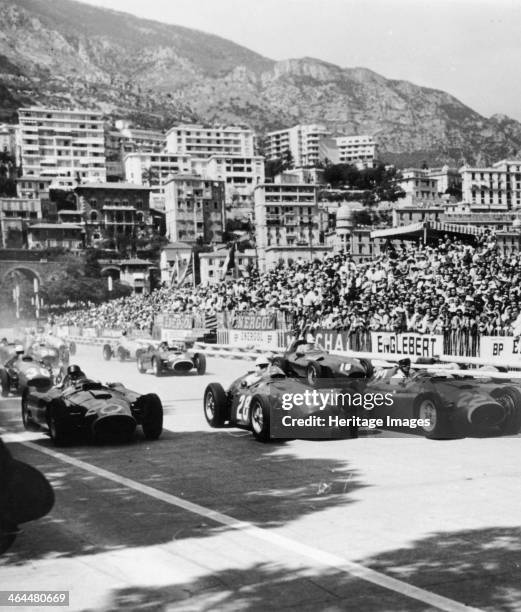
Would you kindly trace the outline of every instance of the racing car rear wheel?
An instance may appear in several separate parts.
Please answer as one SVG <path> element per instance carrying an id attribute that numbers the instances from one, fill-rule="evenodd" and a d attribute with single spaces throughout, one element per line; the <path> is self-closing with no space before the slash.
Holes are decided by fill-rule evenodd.
<path id="1" fill-rule="evenodd" d="M 415 413 L 415 418 L 426 421 L 430 424 L 420 426 L 427 438 L 438 439 L 453 437 L 449 435 L 447 414 L 441 409 L 440 402 L 434 395 L 421 397 L 417 403 Z"/>
<path id="2" fill-rule="evenodd" d="M 112 350 L 110 346 L 111 345 L 105 344 L 103 347 L 103 356 L 104 360 L 109 361 L 112 357 Z"/>
<path id="3" fill-rule="evenodd" d="M 21 402 L 21 413 L 23 425 L 25 430 L 33 430 L 33 431 L 37 428 L 36 424 L 29 415 L 28 410 L 28 389 L 25 389 L 22 395 Z"/>
<path id="4" fill-rule="evenodd" d="M 9 394 L 9 378 L 7 372 L 4 370 L 0 370 L 0 378 L 1 396 L 6 398 Z"/>
<path id="5" fill-rule="evenodd" d="M 117 351 L 117 355 L 118 359 L 120 362 L 124 362 L 126 360 L 127 354 L 126 350 L 121 347 L 119 347 Z"/>
<path id="6" fill-rule="evenodd" d="M 145 438 L 149 440 L 155 440 L 159 438 L 162 432 L 163 424 L 163 409 L 161 401 L 157 395 L 152 393 L 144 396 L 140 399 L 143 405 L 143 416 L 142 427 Z"/>
<path id="7" fill-rule="evenodd" d="M 309 385 L 314 387 L 319 385 L 320 378 L 325 378 L 325 371 L 323 367 L 318 363 L 313 361 L 308 364 L 306 372 L 306 377 Z"/>
<path id="8" fill-rule="evenodd" d="M 140 373 L 146 373 L 146 369 L 142 355 L 139 353 L 137 356 L 137 368 Z"/>
<path id="9" fill-rule="evenodd" d="M 209 425 L 214 428 L 220 428 L 224 426 L 225 421 L 229 419 L 228 410 L 228 404 L 226 394 L 222 386 L 218 383 L 211 383 L 206 388 L 204 396 L 204 409 L 205 417 Z"/>
<path id="10" fill-rule="evenodd" d="M 66 412 L 66 407 L 62 399 L 55 399 L 51 401 L 48 410 L 47 420 L 50 437 L 56 446 L 62 446 L 67 442 L 68 434 L 67 428 L 64 419 L 64 415 Z"/>
<path id="11" fill-rule="evenodd" d="M 206 358 L 204 354 L 200 353 L 195 353 L 193 360 L 195 369 L 196 368 L 198 376 L 199 375 L 204 375 L 206 371 Z"/>
<path id="12" fill-rule="evenodd" d="M 493 391 L 491 394 L 504 408 L 506 413 L 504 422 L 500 426 L 500 433 L 503 435 L 514 435 L 519 433 L 521 429 L 521 394 L 516 388 L 501 388 Z"/>
<path id="13" fill-rule="evenodd" d="M 263 396 L 259 395 L 253 397 L 250 407 L 251 428 L 254 436 L 256 439 L 262 442 L 266 442 L 270 441 L 270 407 L 269 400 Z"/>
<path id="14" fill-rule="evenodd" d="M 74 356 L 75 355 L 77 350 L 76 343 L 73 341 L 71 341 L 69 345 L 69 351 L 70 355 Z"/>
<path id="15" fill-rule="evenodd" d="M 152 367 L 154 374 L 156 377 L 160 377 L 162 374 L 162 366 L 160 361 L 158 358 L 154 357 L 152 360 Z"/>

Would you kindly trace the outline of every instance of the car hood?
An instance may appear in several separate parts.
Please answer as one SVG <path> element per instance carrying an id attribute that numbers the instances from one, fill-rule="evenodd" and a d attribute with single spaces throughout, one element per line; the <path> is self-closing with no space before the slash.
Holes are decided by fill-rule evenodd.
<path id="1" fill-rule="evenodd" d="M 126 414 L 131 414 L 129 403 L 121 394 L 115 393 L 109 389 L 101 388 L 102 389 L 76 391 L 64 397 L 65 401 L 81 407 L 87 411 L 88 415 L 97 416 L 107 416 L 111 414 L 117 415 Z"/>

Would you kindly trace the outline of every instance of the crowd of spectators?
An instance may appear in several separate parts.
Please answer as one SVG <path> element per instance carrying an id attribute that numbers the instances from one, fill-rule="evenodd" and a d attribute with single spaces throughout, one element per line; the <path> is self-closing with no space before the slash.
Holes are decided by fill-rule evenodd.
<path id="1" fill-rule="evenodd" d="M 148 295 L 135 295 L 69 312 L 56 321 L 61 324 L 119 328 L 150 329 L 157 315 L 179 313 L 215 315 L 227 311 L 253 310 L 261 314 L 279 311 L 293 329 L 320 328 L 354 331 L 360 330 L 432 333 L 441 333 L 451 330 L 465 330 L 472 334 L 502 335 L 507 334 L 521 335 L 521 254 L 503 256 L 490 236 L 475 247 L 446 237 L 434 245 L 408 243 L 389 247 L 384 255 L 356 263 L 349 254 L 339 254 L 311 262 L 297 261 L 248 278 L 228 279 L 216 285 L 174 288 L 161 288 Z"/>

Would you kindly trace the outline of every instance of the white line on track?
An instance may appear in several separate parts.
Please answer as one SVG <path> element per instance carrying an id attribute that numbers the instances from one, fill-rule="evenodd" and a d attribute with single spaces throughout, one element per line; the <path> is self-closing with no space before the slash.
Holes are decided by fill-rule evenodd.
<path id="1" fill-rule="evenodd" d="M 391 577 L 339 556 L 301 543 L 259 527 L 245 521 L 238 521 L 232 517 L 124 477 L 86 462 L 28 441 L 23 434 L 8 434 L 9 442 L 17 442 L 29 448 L 88 472 L 96 476 L 107 479 L 143 494 L 241 532 L 251 537 L 274 545 L 285 550 L 310 559 L 327 567 L 338 570 L 365 581 L 447 612 L 481 612 L 480 610 L 439 595 Z M 1 428 L 0 433 L 8 433 Z"/>

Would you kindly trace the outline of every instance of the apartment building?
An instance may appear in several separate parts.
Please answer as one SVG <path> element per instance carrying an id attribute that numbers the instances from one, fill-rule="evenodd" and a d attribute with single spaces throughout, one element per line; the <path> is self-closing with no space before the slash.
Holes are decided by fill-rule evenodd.
<path id="1" fill-rule="evenodd" d="M 193 243 L 200 239 L 205 243 L 220 242 L 225 228 L 225 190 L 223 181 L 210 180 L 197 175 L 186 174 L 171 177 L 165 185 L 165 215 L 167 235 L 169 241 Z"/>
<path id="2" fill-rule="evenodd" d="M 402 176 L 398 183 L 405 193 L 405 197 L 399 201 L 404 206 L 409 206 L 441 204 L 442 199 L 438 191 L 438 179 L 429 176 L 426 170 L 411 168 L 403 171 Z"/>
<path id="3" fill-rule="evenodd" d="M 301 167 L 309 167 L 316 166 L 319 161 L 324 161 L 325 151 L 330 150 L 320 142 L 329 138 L 330 133 L 324 125 L 316 124 L 309 124 L 305 125 L 297 125 L 291 128 L 271 132 L 267 133 L 265 140 L 265 151 L 266 159 L 270 160 L 287 158 L 288 152 L 291 154 L 292 166 L 296 168 Z"/>
<path id="4" fill-rule="evenodd" d="M 222 249 L 214 252 L 199 253 L 200 275 L 200 280 L 201 284 L 218 284 L 222 281 L 225 270 L 225 263 L 229 253 L 229 249 Z M 235 251 L 235 266 L 233 274 L 237 278 L 246 277 L 252 268 L 256 268 L 257 262 L 256 254 L 254 249 L 247 249 L 243 252 Z"/>
<path id="5" fill-rule="evenodd" d="M 172 175 L 185 174 L 192 174 L 191 156 L 187 155 L 181 155 L 164 152 L 135 152 L 129 153 L 124 157 L 124 166 L 125 180 L 136 185 L 147 185 L 152 189 L 152 194 L 157 195 L 164 196 L 164 188 L 167 182 Z"/>
<path id="6" fill-rule="evenodd" d="M 437 182 L 438 193 L 440 196 L 446 193 L 450 189 L 460 189 L 462 185 L 462 178 L 459 172 L 456 168 L 451 168 L 446 165 L 439 168 L 430 168 L 425 171 L 425 176 L 436 180 Z"/>
<path id="7" fill-rule="evenodd" d="M 19 142 L 21 163 L 24 175 L 48 177 L 52 179 L 54 186 L 70 187 L 82 182 L 106 180 L 103 122 L 101 113 L 90 110 L 63 110 L 39 107 L 19 108 Z"/>
<path id="8" fill-rule="evenodd" d="M 279 183 L 257 185 L 254 192 L 256 241 L 260 272 L 276 265 L 281 260 L 287 261 L 301 259 L 309 260 L 323 256 L 333 249 L 325 243 L 324 234 L 327 224 L 327 211 L 319 208 L 317 198 L 317 185 L 309 184 Z"/>
<path id="9" fill-rule="evenodd" d="M 470 167 L 464 166 L 460 171 L 462 182 L 462 201 L 474 208 L 479 207 L 485 210 L 511 210 L 521 208 L 521 160 L 501 160 L 487 168 Z"/>
<path id="10" fill-rule="evenodd" d="M 18 197 L 22 198 L 47 200 L 49 197 L 49 190 L 52 179 L 47 177 L 35 176 L 23 176 L 16 179 L 17 193 Z"/>
<path id="11" fill-rule="evenodd" d="M 201 158 L 209 157 L 213 155 L 231 155 L 245 157 L 252 157 L 256 154 L 254 149 L 255 133 L 249 128 L 238 126 L 209 126 L 198 124 L 183 124 L 172 127 L 166 134 L 166 152 L 181 155 L 190 155 Z"/>
<path id="12" fill-rule="evenodd" d="M 5 248 L 9 246 L 22 247 L 22 231 L 31 223 L 42 218 L 42 209 L 40 199 L 30 198 L 0 198 L 0 247 Z"/>
<path id="13" fill-rule="evenodd" d="M 372 136 L 365 135 L 341 136 L 335 138 L 336 145 L 338 150 L 338 163 L 355 165 L 361 169 L 374 167 L 377 157 L 377 145 Z"/>

